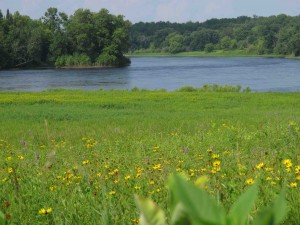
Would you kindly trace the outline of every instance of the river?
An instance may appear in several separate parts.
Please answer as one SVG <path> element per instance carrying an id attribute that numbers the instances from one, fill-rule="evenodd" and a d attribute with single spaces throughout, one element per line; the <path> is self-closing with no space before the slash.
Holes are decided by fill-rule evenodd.
<path id="1" fill-rule="evenodd" d="M 77 89 L 91 90 L 102 89 L 130 89 L 134 87 L 149 89 L 165 89 L 169 91 L 175 90 L 183 86 L 188 86 L 199 87 L 205 84 L 234 85 L 240 84 L 243 87 L 249 86 L 252 91 L 261 92 L 267 92 L 271 91 L 284 92 L 300 91 L 300 60 L 294 59 L 266 58 L 231 58 L 213 57 L 209 58 L 191 57 L 133 57 L 131 66 L 123 68 L 97 69 L 88 69 L 72 70 L 64 69 L 58 70 L 54 69 L 36 70 L 4 70 L 0 71 L 0 90 L 5 91 L 39 91 L 56 88 Z"/>

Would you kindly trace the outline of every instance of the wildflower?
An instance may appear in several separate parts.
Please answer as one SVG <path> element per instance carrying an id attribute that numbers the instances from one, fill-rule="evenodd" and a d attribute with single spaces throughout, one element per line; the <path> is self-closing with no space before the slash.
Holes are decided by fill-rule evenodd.
<path id="1" fill-rule="evenodd" d="M 220 164 L 221 162 L 217 160 L 218 161 L 214 161 L 213 164 L 213 166 L 216 167 L 220 166 Z"/>
<path id="2" fill-rule="evenodd" d="M 266 180 L 269 181 L 273 179 L 271 177 L 267 177 Z"/>
<path id="3" fill-rule="evenodd" d="M 300 173 L 300 165 L 299 165 L 295 167 L 295 172 L 296 174 Z"/>
<path id="4" fill-rule="evenodd" d="M 290 159 L 285 159 L 285 161 L 284 159 L 282 163 L 288 168 L 292 167 L 292 163 Z"/>
<path id="5" fill-rule="evenodd" d="M 156 192 L 160 193 L 158 192 L 161 192 L 161 188 L 157 188 L 156 191 Z"/>
<path id="6" fill-rule="evenodd" d="M 153 149 L 153 152 L 157 152 L 160 147 L 159 146 L 155 146 Z"/>
<path id="7" fill-rule="evenodd" d="M 11 167 L 7 169 L 7 171 L 8 173 L 12 173 L 13 171 L 13 167 L 12 169 Z"/>
<path id="8" fill-rule="evenodd" d="M 42 208 L 39 210 L 39 214 L 43 215 L 50 214 L 52 212 L 52 208 L 44 209 L 46 208 Z"/>
<path id="9" fill-rule="evenodd" d="M 213 152 L 212 148 L 208 148 L 210 149 L 207 149 L 207 153 L 211 154 Z"/>
<path id="10" fill-rule="evenodd" d="M 19 161 L 20 160 L 24 160 L 24 156 L 18 156 Z"/>
<path id="11" fill-rule="evenodd" d="M 129 175 L 127 175 L 123 178 L 126 180 L 130 179 L 132 177 Z"/>
<path id="12" fill-rule="evenodd" d="M 277 183 L 273 181 L 272 180 L 271 184 L 274 185 Z"/>
<path id="13" fill-rule="evenodd" d="M 297 182 L 291 182 L 290 185 L 290 187 L 295 188 L 297 187 Z"/>
<path id="14" fill-rule="evenodd" d="M 215 174 L 217 171 L 214 169 L 212 169 L 211 172 L 213 174 Z"/>
<path id="15" fill-rule="evenodd" d="M 299 175 L 295 178 L 298 180 L 300 180 L 300 175 Z"/>
<path id="16" fill-rule="evenodd" d="M 58 186 L 54 185 L 49 188 L 51 192 L 52 191 L 53 191 L 57 189 L 57 187 Z"/>
<path id="17" fill-rule="evenodd" d="M 135 186 L 134 189 L 136 190 L 140 190 L 142 188 L 139 186 Z"/>
<path id="18" fill-rule="evenodd" d="M 141 173 L 137 173 L 135 177 L 136 178 L 142 177 L 141 176 L 142 174 Z"/>
<path id="19" fill-rule="evenodd" d="M 247 185 L 251 185 L 255 183 L 253 179 L 251 178 L 250 178 L 246 180 L 246 183 Z"/>
<path id="20" fill-rule="evenodd" d="M 158 170 L 161 169 L 161 164 L 156 164 L 158 165 L 154 165 L 153 168 L 154 170 Z"/>
<path id="21" fill-rule="evenodd" d="M 190 177 L 194 177 L 195 176 L 194 172 L 193 172 L 189 174 Z"/>
<path id="22" fill-rule="evenodd" d="M 262 162 L 260 163 L 256 166 L 257 169 L 261 169 L 266 165 Z"/>
<path id="23" fill-rule="evenodd" d="M 212 154 L 211 158 L 214 159 L 216 159 L 220 157 L 219 154 Z"/>
<path id="24" fill-rule="evenodd" d="M 81 163 L 84 165 L 86 165 L 90 163 L 90 161 L 89 160 L 85 160 Z"/>
<path id="25" fill-rule="evenodd" d="M 6 161 L 11 161 L 12 160 L 12 156 L 11 158 L 10 156 L 6 158 Z"/>
<path id="26" fill-rule="evenodd" d="M 178 160 L 178 163 L 183 163 L 183 160 Z"/>
<path id="27" fill-rule="evenodd" d="M 270 173 L 274 172 L 274 168 L 267 167 L 264 169 L 268 172 L 272 172 Z"/>
<path id="28" fill-rule="evenodd" d="M 155 183 L 153 179 L 152 178 L 149 182 L 150 185 L 154 185 Z"/>
<path id="29" fill-rule="evenodd" d="M 109 195 L 115 195 L 116 193 L 116 191 L 111 191 L 110 190 Z"/>
<path id="30" fill-rule="evenodd" d="M 138 224 L 140 221 L 139 219 L 132 219 L 131 221 L 134 223 Z"/>

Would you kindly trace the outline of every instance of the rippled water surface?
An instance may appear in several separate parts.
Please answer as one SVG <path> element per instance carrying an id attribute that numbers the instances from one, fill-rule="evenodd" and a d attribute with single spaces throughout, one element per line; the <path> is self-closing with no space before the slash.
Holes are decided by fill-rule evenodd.
<path id="1" fill-rule="evenodd" d="M 239 84 L 243 87 L 249 86 L 254 91 L 279 91 L 283 92 L 294 91 L 300 91 L 300 60 L 290 59 L 266 58 L 208 58 L 186 57 L 138 57 L 132 59 L 132 65 L 124 68 L 102 69 L 62 70 L 14 70 L 0 71 L 0 90 L 27 91 L 39 91 L 47 89 L 59 88 L 86 89 L 84 90 L 99 89 L 129 89 L 136 87 L 150 89 L 159 89 L 163 88 L 171 91 L 184 86 L 200 87 L 204 84 L 227 84 L 234 85 Z"/>

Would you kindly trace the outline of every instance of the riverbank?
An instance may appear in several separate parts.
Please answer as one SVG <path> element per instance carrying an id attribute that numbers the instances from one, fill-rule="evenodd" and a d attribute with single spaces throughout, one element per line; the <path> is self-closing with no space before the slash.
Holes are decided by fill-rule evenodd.
<path id="1" fill-rule="evenodd" d="M 295 57 L 291 55 L 286 55 L 268 54 L 260 55 L 242 50 L 230 50 L 226 51 L 222 50 L 218 50 L 211 52 L 198 51 L 188 52 L 182 52 L 174 54 L 169 53 L 151 52 L 139 50 L 135 52 L 126 54 L 126 56 L 131 57 L 258 57 L 279 58 L 291 58 L 300 59 L 300 57 Z"/>
<path id="2" fill-rule="evenodd" d="M 52 90 L 34 93 L 22 92 L 0 92 L 0 144 L 2 168 L 0 172 L 1 190 L 3 206 L 0 210 L 11 224 L 132 224 L 138 220 L 139 211 L 135 205 L 133 195 L 148 196 L 169 212 L 169 191 L 165 184 L 170 173 L 185 174 L 192 183 L 202 176 L 209 178 L 205 188 L 213 197 L 219 199 L 227 210 L 242 192 L 250 185 L 256 183 L 261 187 L 255 207 L 260 209 L 269 203 L 281 189 L 285 188 L 289 211 L 285 224 L 297 225 L 300 220 L 298 211 L 300 198 L 299 185 L 299 137 L 300 93 L 217 93 L 140 91 L 114 90 L 108 91 Z M 254 218 L 257 210 L 252 210 L 249 216 Z"/>

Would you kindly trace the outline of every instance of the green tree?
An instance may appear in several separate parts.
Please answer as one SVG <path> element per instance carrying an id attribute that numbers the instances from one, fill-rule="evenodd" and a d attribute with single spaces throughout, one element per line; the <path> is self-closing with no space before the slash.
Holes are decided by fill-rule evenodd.
<path id="1" fill-rule="evenodd" d="M 184 41 L 183 35 L 181 35 L 177 33 L 172 33 L 168 35 L 166 39 L 168 50 L 172 54 L 180 52 L 184 50 L 183 45 L 183 39 Z"/>

